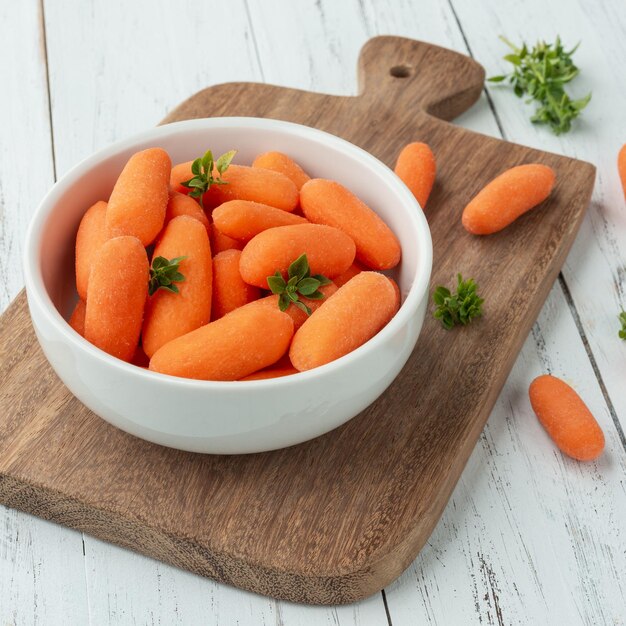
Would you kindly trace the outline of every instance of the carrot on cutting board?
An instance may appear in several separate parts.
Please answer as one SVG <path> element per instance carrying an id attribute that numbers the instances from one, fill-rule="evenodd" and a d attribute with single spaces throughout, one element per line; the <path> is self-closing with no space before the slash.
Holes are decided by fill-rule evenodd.
<path id="1" fill-rule="evenodd" d="M 84 300 L 79 299 L 71 315 L 68 323 L 76 332 L 82 336 L 84 336 L 85 324 L 85 319 L 86 305 Z"/>
<path id="2" fill-rule="evenodd" d="M 209 220 L 199 204 L 192 198 L 184 194 L 178 192 L 170 191 L 165 216 L 164 227 L 172 220 L 176 217 L 183 215 L 187 215 L 196 219 L 202 223 L 209 234 L 210 228 L 210 224 Z"/>
<path id="3" fill-rule="evenodd" d="M 292 159 L 287 155 L 283 153 L 275 151 L 270 151 L 257 156 L 253 162 L 252 167 L 268 169 L 281 173 L 288 177 L 295 185 L 298 191 L 311 177 Z"/>
<path id="4" fill-rule="evenodd" d="M 555 173 L 553 169 L 545 165 L 533 163 L 514 167 L 502 173 L 485 186 L 469 203 L 463 211 L 462 220 L 463 225 L 468 232 L 478 235 L 492 234 L 503 229 L 519 217 L 545 200 L 550 194 L 555 182 Z"/>
<path id="5" fill-rule="evenodd" d="M 138 238 L 145 247 L 152 243 L 163 227 L 168 199 L 168 191 L 171 163 L 168 153 L 160 148 L 151 148 L 134 154 L 128 161 L 115 184 L 109 200 L 106 215 L 106 223 L 110 236 L 130 235 Z"/>
<path id="6" fill-rule="evenodd" d="M 298 203 L 298 190 L 293 182 L 282 173 L 266 169 L 231 164 L 221 177 L 225 184 L 213 184 L 203 196 L 203 206 L 207 209 L 212 209 L 230 200 L 247 200 L 269 205 L 290 212 L 294 210 Z M 171 189 L 184 193 L 190 191 L 181 184 L 194 176 L 191 169 L 193 161 L 176 165 L 173 169 L 170 181 Z"/>
<path id="7" fill-rule="evenodd" d="M 240 263 L 241 276 L 245 282 L 263 288 L 268 289 L 267 277 L 279 271 L 286 280 L 289 265 L 301 255 L 306 254 L 311 274 L 321 274 L 330 279 L 346 271 L 353 261 L 355 253 L 355 245 L 351 238 L 339 229 L 319 224 L 300 224 L 296 225 L 276 227 L 261 232 L 248 242 L 242 252 Z"/>
<path id="8" fill-rule="evenodd" d="M 94 258 L 105 241 L 109 239 L 107 232 L 105 218 L 106 220 L 107 202 L 99 201 L 88 209 L 81 220 L 76 237 L 75 250 L 75 261 L 76 285 L 79 296 L 82 300 L 86 300 L 89 276 Z"/>
<path id="9" fill-rule="evenodd" d="M 626 143 L 625 143 L 617 156 L 617 168 L 619 172 L 619 176 L 622 181 L 622 188 L 624 191 L 624 198 L 626 198 Z"/>
<path id="10" fill-rule="evenodd" d="M 125 361 L 131 360 L 138 344 L 142 323 L 144 307 L 148 291 L 149 265 L 145 249 L 139 239 L 129 236 L 121 236 L 109 240 L 102 245 L 94 260 L 89 281 L 85 317 L 85 338 L 104 351 Z"/>
<path id="11" fill-rule="evenodd" d="M 398 176 L 407 186 L 413 194 L 422 208 L 426 205 L 434 183 L 436 175 L 436 163 L 434 155 L 431 149 L 427 144 L 420 142 L 415 142 L 407 145 L 403 148 L 398 157 L 394 171 Z"/>
<path id="12" fill-rule="evenodd" d="M 532 407 L 542 425 L 559 449 L 572 458 L 583 461 L 588 461 L 596 458 L 602 453 L 605 443 L 604 435 L 598 423 L 586 405 L 573 388 L 559 378 L 549 375 L 544 375 L 534 379 L 529 388 L 529 396 Z"/>
<path id="13" fill-rule="evenodd" d="M 337 291 L 338 287 L 332 282 L 319 287 L 319 291 L 324 295 L 324 299 L 310 299 L 300 295 L 299 300 L 309 308 L 313 312 L 325 303 L 331 295 Z M 291 303 L 285 312 L 293 319 L 295 330 L 299 329 L 310 316 L 304 311 Z M 256 300 L 256 304 L 271 307 L 279 308 L 279 297 L 276 293 Z"/>
<path id="14" fill-rule="evenodd" d="M 210 236 L 211 248 L 214 255 L 224 251 L 233 249 L 242 250 L 245 245 L 245 242 L 234 239 L 220 232 L 216 227 L 214 223 L 210 223 Z"/>
<path id="15" fill-rule="evenodd" d="M 323 179 L 312 179 L 303 186 L 300 193 L 300 202 L 305 217 L 314 223 L 335 227 L 346 233 L 356 243 L 356 259 L 369 268 L 378 270 L 391 268 L 398 264 L 401 256 L 400 244 L 392 231 L 375 212 L 350 191 L 337 182 Z"/>
<path id="16" fill-rule="evenodd" d="M 294 368 L 289 359 L 288 355 L 285 355 L 274 364 L 240 379 L 241 381 L 257 380 L 261 380 L 282 377 L 298 373 L 298 371 Z"/>
<path id="17" fill-rule="evenodd" d="M 232 249 L 218 253 L 213 259 L 213 297 L 211 319 L 215 320 L 220 318 L 232 311 L 258 298 L 260 293 L 258 287 L 247 284 L 242 278 L 239 269 L 241 251 Z"/>
<path id="18" fill-rule="evenodd" d="M 184 276 L 184 280 L 176 283 L 177 293 L 166 289 L 158 288 L 149 298 L 146 304 L 142 335 L 142 343 L 145 353 L 150 357 L 164 344 L 209 322 L 211 313 L 212 285 L 212 264 L 210 244 L 206 229 L 200 221 L 188 215 L 181 215 L 168 223 L 154 250 L 153 259 L 160 257 L 170 260 L 182 257 L 177 270 Z"/>
<path id="19" fill-rule="evenodd" d="M 289 353 L 292 364 L 301 372 L 323 365 L 341 357 L 356 349 L 375 335 L 386 325 L 396 312 L 396 293 L 389 279 L 380 273 L 365 271 L 357 275 L 335 292 L 295 333 Z"/>
<path id="20" fill-rule="evenodd" d="M 213 210 L 212 215 L 215 226 L 222 234 L 234 239 L 247 242 L 260 232 L 275 227 L 309 223 L 305 218 L 271 206 L 255 202 L 243 200 L 233 200 L 224 203 Z"/>
<path id="21" fill-rule="evenodd" d="M 164 345 L 153 356 L 150 362 L 150 370 L 160 373 L 189 378 L 207 380 L 237 380 L 249 375 L 278 361 L 286 352 L 293 335 L 293 323 L 290 317 L 277 308 L 259 307 L 254 303 L 240 308 L 221 318 Z"/>

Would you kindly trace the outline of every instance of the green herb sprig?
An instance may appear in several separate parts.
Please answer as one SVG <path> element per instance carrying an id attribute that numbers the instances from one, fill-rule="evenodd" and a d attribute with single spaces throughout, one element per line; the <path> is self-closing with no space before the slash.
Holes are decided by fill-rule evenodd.
<path id="1" fill-rule="evenodd" d="M 319 300 L 325 297 L 323 293 L 319 291 L 319 287 L 331 283 L 329 279 L 320 274 L 311 276 L 308 261 L 306 254 L 303 254 L 290 264 L 288 271 L 288 280 L 285 281 L 280 271 L 276 271 L 274 275 L 267 277 L 267 282 L 272 293 L 279 295 L 278 303 L 280 310 L 284 312 L 292 304 L 304 311 L 307 315 L 311 315 L 311 309 L 299 299 L 301 295 L 311 300 Z"/>
<path id="2" fill-rule="evenodd" d="M 571 58 L 579 44 L 567 52 L 558 36 L 552 45 L 539 40 L 532 49 L 524 43 L 519 48 L 503 37 L 499 38 L 514 51 L 503 58 L 514 66 L 512 73 L 490 77 L 488 81 L 497 83 L 507 80 L 512 84 L 514 92 L 518 97 L 529 96 L 526 102 L 536 101 L 538 105 L 531 121 L 538 124 L 548 124 L 554 134 L 558 135 L 570 131 L 572 121 L 577 118 L 590 101 L 591 93 L 582 98 L 572 100 L 565 90 L 565 86 L 579 74 L 579 70 Z"/>
<path id="3" fill-rule="evenodd" d="M 215 162 L 211 150 L 208 150 L 202 157 L 194 160 L 190 169 L 195 176 L 181 184 L 191 190 L 189 193 L 190 197 L 198 198 L 201 206 L 203 207 L 203 194 L 214 184 L 222 185 L 227 184 L 221 177 L 228 168 L 237 151 L 233 150 L 222 154 Z M 219 175 L 215 178 L 213 174 L 214 166 Z"/>
<path id="4" fill-rule="evenodd" d="M 433 300 L 436 306 L 433 316 L 440 320 L 442 324 L 447 330 L 452 329 L 456 324 L 466 325 L 470 323 L 473 319 L 482 315 L 482 305 L 484 300 L 477 295 L 477 285 L 473 279 L 464 281 L 461 274 L 457 275 L 457 291 L 453 294 L 448 288 L 441 286 L 436 287 L 433 296 Z"/>
<path id="5" fill-rule="evenodd" d="M 161 288 L 174 293 L 179 293 L 179 288 L 173 283 L 185 281 L 185 276 L 179 270 L 179 266 L 181 261 L 188 257 L 183 256 L 174 258 L 169 260 L 161 256 L 154 258 L 150 269 L 149 286 L 149 295 L 153 295 L 157 290 Z"/>
<path id="6" fill-rule="evenodd" d="M 618 333 L 619 337 L 623 340 L 626 340 L 626 312 L 622 311 L 619 315 L 618 318 L 621 324 L 621 328 Z"/>

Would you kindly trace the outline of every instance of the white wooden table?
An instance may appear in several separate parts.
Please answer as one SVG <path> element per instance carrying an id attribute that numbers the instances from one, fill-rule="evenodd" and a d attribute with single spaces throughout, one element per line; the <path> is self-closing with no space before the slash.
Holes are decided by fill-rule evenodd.
<path id="1" fill-rule="evenodd" d="M 444 515 L 425 548 L 408 570 L 382 593 L 355 605 L 336 608 L 298 606 L 250 594 L 207 580 L 22 513 L 0 507 L 0 624 L 220 624 L 348 625 L 483 624 L 626 624 L 626 366 L 626 344 L 617 338 L 617 312 L 626 305 L 626 208 L 616 169 L 616 153 L 626 138 L 626 2 L 622 0 L 493 0 L 478 2 L 471 0 L 231 0 L 227 2 L 83 0 L 1 0 L 0 9 L 0 309 L 4 309 L 23 286 L 20 264 L 25 229 L 35 206 L 54 181 L 79 160 L 106 144 L 156 124 L 173 106 L 203 86 L 232 80 L 261 81 L 331 93 L 350 94 L 356 91 L 355 67 L 359 48 L 371 35 L 396 34 L 421 39 L 471 54 L 493 75 L 503 69 L 501 33 L 515 41 L 562 36 L 568 45 L 583 40 L 575 58 L 583 73 L 573 86 L 578 94 L 593 90 L 593 100 L 573 132 L 559 138 L 529 123 L 530 110 L 505 89 L 492 87 L 458 123 L 484 133 L 591 161 L 599 168 L 592 204 L 567 263 L 525 345 Z M 606 454 L 596 463 L 580 464 L 563 457 L 549 441 L 530 410 L 526 389 L 534 375 L 552 371 L 573 383 L 599 419 L 607 438 Z"/>

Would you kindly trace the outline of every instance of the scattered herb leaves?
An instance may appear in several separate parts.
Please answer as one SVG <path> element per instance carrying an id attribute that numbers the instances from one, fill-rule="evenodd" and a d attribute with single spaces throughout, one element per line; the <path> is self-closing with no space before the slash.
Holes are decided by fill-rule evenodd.
<path id="1" fill-rule="evenodd" d="M 311 300 L 319 300 L 325 297 L 323 293 L 319 291 L 319 287 L 331 283 L 328 278 L 320 274 L 311 276 L 308 261 L 306 254 L 303 254 L 290 264 L 288 271 L 288 278 L 286 282 L 279 270 L 273 275 L 266 278 L 270 290 L 279 297 L 278 304 L 281 311 L 285 312 L 292 303 L 307 314 L 311 316 L 311 309 L 298 298 L 302 296 Z"/>
<path id="2" fill-rule="evenodd" d="M 150 269 L 149 288 L 149 295 L 153 295 L 157 290 L 161 288 L 174 293 L 179 293 L 179 288 L 173 283 L 185 281 L 184 275 L 179 272 L 179 268 L 180 262 L 186 258 L 185 256 L 177 257 L 169 260 L 161 256 L 154 258 Z"/>
<path id="3" fill-rule="evenodd" d="M 193 177 L 187 181 L 180 183 L 192 191 L 189 192 L 190 197 L 199 198 L 200 206 L 203 207 L 203 196 L 213 183 L 219 185 L 228 184 L 221 177 L 228 168 L 237 151 L 232 150 L 223 154 L 215 160 L 210 149 L 202 157 L 194 160 L 191 167 Z M 217 177 L 214 177 L 213 173 L 214 167 L 218 173 Z"/>
<path id="4" fill-rule="evenodd" d="M 511 73 L 488 78 L 489 82 L 498 83 L 508 80 L 512 84 L 514 92 L 518 97 L 528 96 L 527 103 L 535 101 L 539 104 L 531 120 L 535 124 L 548 124 L 554 134 L 558 135 L 570 131 L 572 121 L 577 118 L 590 101 L 591 93 L 580 99 L 572 100 L 565 90 L 565 86 L 579 74 L 579 70 L 571 58 L 579 44 L 567 52 L 558 36 L 553 44 L 549 44 L 544 41 L 538 41 L 533 48 L 529 48 L 525 42 L 519 48 L 503 37 L 499 37 L 514 52 L 503 57 L 514 66 Z"/>
<path id="5" fill-rule="evenodd" d="M 447 330 L 452 329 L 456 324 L 466 325 L 470 323 L 474 317 L 478 317 L 482 315 L 482 305 L 484 300 L 477 295 L 477 285 L 473 279 L 464 281 L 461 274 L 457 275 L 457 291 L 453 294 L 448 288 L 441 286 L 436 287 L 433 296 L 433 300 L 436 306 L 434 313 L 434 317 L 440 320 L 442 324 Z"/>
<path id="6" fill-rule="evenodd" d="M 619 315 L 618 318 L 621 324 L 621 328 L 618 333 L 619 337 L 623 340 L 626 340 L 626 312 L 622 311 Z"/>

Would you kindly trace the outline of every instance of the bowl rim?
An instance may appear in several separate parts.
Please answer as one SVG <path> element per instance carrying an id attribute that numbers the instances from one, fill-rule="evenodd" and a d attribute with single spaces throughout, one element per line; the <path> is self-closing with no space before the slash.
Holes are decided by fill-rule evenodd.
<path id="1" fill-rule="evenodd" d="M 70 168 L 48 191 L 35 210 L 27 229 L 23 257 L 23 269 L 28 300 L 34 301 L 49 323 L 64 340 L 108 366 L 118 369 L 121 373 L 175 386 L 209 390 L 226 389 L 249 390 L 267 388 L 280 388 L 299 382 L 303 383 L 321 377 L 332 376 L 335 372 L 373 350 L 404 325 L 410 316 L 415 315 L 423 298 L 427 297 L 432 267 L 432 238 L 424 212 L 410 190 L 390 168 L 367 151 L 344 139 L 325 131 L 288 121 L 250 117 L 215 117 L 180 121 L 149 129 L 113 143 L 93 153 Z M 316 368 L 288 376 L 248 381 L 210 381 L 186 378 L 158 373 L 120 360 L 97 348 L 72 329 L 53 303 L 44 284 L 39 261 L 39 255 L 45 222 L 67 187 L 73 185 L 89 170 L 105 159 L 132 148 L 137 144 L 153 140 L 157 146 L 159 140 L 176 135 L 182 130 L 209 129 L 216 127 L 237 127 L 286 131 L 294 135 L 328 145 L 354 159 L 359 159 L 365 165 L 378 170 L 384 181 L 402 200 L 400 210 L 405 211 L 416 233 L 419 259 L 414 279 L 405 299 L 392 319 L 372 338 L 348 354 Z"/>

